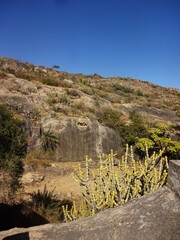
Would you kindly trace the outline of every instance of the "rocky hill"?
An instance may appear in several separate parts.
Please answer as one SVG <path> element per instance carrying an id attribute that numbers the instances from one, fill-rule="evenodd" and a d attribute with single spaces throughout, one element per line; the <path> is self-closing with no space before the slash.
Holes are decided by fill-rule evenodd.
<path id="1" fill-rule="evenodd" d="M 2 57 L 0 59 L 0 103 L 6 104 L 17 113 L 23 116 L 30 149 L 37 149 L 40 143 L 40 139 L 42 130 L 53 129 L 58 138 L 59 144 L 52 158 L 58 161 L 80 161 L 86 154 L 91 157 L 95 157 L 100 153 L 107 153 L 112 149 L 119 151 L 121 147 L 122 138 L 117 132 L 115 126 L 119 126 L 119 121 L 122 124 L 127 125 L 131 122 L 130 113 L 134 110 L 140 114 L 144 120 L 154 124 L 159 122 L 176 125 L 176 139 L 179 133 L 180 119 L 179 115 L 180 107 L 180 90 L 172 88 L 166 88 L 147 82 L 129 78 L 114 77 L 110 78 L 105 78 L 96 74 L 91 75 L 73 74 L 56 70 L 42 66 L 38 66 L 28 63 L 23 63 L 19 61 Z"/>

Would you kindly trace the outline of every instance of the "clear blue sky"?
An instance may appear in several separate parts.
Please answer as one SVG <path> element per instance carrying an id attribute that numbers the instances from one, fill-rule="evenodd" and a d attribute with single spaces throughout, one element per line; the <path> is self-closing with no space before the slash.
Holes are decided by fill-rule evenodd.
<path id="1" fill-rule="evenodd" d="M 111 76 L 119 76 L 135 78 L 152 82 L 162 86 L 167 86 L 180 88 L 180 0 L 0 0 L 0 56 L 10 57 L 23 61 L 27 61 L 39 65 L 44 65 L 50 67 L 54 64 L 61 65 L 60 70 L 75 73 L 91 74 L 96 73 L 106 77 Z"/>

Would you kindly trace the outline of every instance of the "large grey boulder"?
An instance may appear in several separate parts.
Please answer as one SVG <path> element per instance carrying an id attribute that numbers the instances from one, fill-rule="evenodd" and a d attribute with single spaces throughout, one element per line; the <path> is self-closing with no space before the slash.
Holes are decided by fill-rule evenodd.
<path id="1" fill-rule="evenodd" d="M 141 198 L 129 202 L 120 207 L 112 209 L 108 209 L 92 217 L 64 224 L 49 224 L 41 226 L 28 228 L 29 229 L 17 229 L 17 228 L 6 231 L 0 233 L 0 239 L 13 240 L 19 239 L 28 240 L 26 239 L 35 240 L 90 240 L 94 239 L 99 240 L 180 240 L 180 199 L 177 193 L 177 188 L 179 189 L 179 184 L 174 184 L 170 183 L 170 188 L 165 187 L 151 194 L 149 194 Z M 171 169 L 168 181 L 174 182 L 174 172 L 179 173 L 180 164 L 180 160 L 176 161 L 172 161 L 170 165 Z"/>
<path id="2" fill-rule="evenodd" d="M 54 154 L 54 160 L 59 161 L 81 161 L 85 159 L 87 154 L 89 158 L 96 159 L 98 155 L 103 153 L 108 155 L 112 149 L 120 153 L 121 142 L 118 133 L 107 127 L 101 125 L 98 121 L 85 118 L 62 117 L 58 119 L 46 118 L 42 120 L 42 126 L 45 131 L 49 129 L 53 130 L 57 137 L 59 143 L 57 148 Z"/>

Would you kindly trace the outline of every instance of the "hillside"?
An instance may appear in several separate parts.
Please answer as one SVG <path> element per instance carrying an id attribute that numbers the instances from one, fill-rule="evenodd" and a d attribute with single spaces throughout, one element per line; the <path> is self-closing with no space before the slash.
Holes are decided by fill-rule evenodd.
<path id="1" fill-rule="evenodd" d="M 179 114 L 180 108 L 180 90 L 172 88 L 165 88 L 148 82 L 135 79 L 117 77 L 105 78 L 96 74 L 90 75 L 74 74 L 58 71 L 53 69 L 22 62 L 8 58 L 0 57 L 0 103 L 6 104 L 13 110 L 24 118 L 26 125 L 26 131 L 28 136 L 29 146 L 32 149 L 39 144 L 39 132 L 43 129 L 51 129 L 59 134 L 60 149 L 55 156 L 55 160 L 61 161 L 79 161 L 87 154 L 94 157 L 103 152 L 108 153 L 111 149 L 120 150 L 122 139 L 116 132 L 120 125 L 128 126 L 132 122 L 131 113 L 135 110 L 146 124 L 154 126 L 157 123 L 174 124 L 173 137 L 175 140 L 179 140 L 179 134 L 180 118 Z"/>
<path id="2" fill-rule="evenodd" d="M 0 58 L 1 88 L 1 95 L 6 94 L 5 89 L 12 93 L 12 94 L 21 97 L 23 96 L 32 98 L 32 105 L 34 104 L 42 115 L 47 109 L 59 115 L 74 116 L 79 116 L 80 114 L 85 117 L 87 116 L 96 118 L 97 103 L 99 102 L 101 108 L 108 106 L 118 110 L 127 107 L 142 106 L 144 111 L 153 112 L 152 108 L 156 108 L 162 111 L 162 112 L 168 110 L 168 113 L 173 115 L 179 109 L 180 91 L 174 88 L 166 88 L 144 81 L 128 78 L 115 77 L 107 78 L 102 77 L 96 74 L 90 75 L 76 74 L 72 74 L 65 72 L 58 71 L 42 66 L 38 66 L 28 63 L 23 63 L 15 60 L 4 58 Z M 39 100 L 44 102 L 43 106 L 36 101 L 36 96 L 40 97 Z M 174 118 L 170 121 L 178 121 L 178 118 Z"/>

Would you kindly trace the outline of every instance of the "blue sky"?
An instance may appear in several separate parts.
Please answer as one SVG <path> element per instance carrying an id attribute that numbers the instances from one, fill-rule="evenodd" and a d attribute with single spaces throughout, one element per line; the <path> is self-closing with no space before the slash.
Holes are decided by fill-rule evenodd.
<path id="1" fill-rule="evenodd" d="M 60 65 L 60 70 L 75 73 L 91 74 L 96 73 L 106 77 L 113 76 L 131 77 L 152 82 L 162 86 L 180 88 L 180 0 L 0 0 L 0 56 L 10 57 L 23 61 L 27 61 L 39 65 L 44 65 L 50 67 L 54 64 Z"/>

